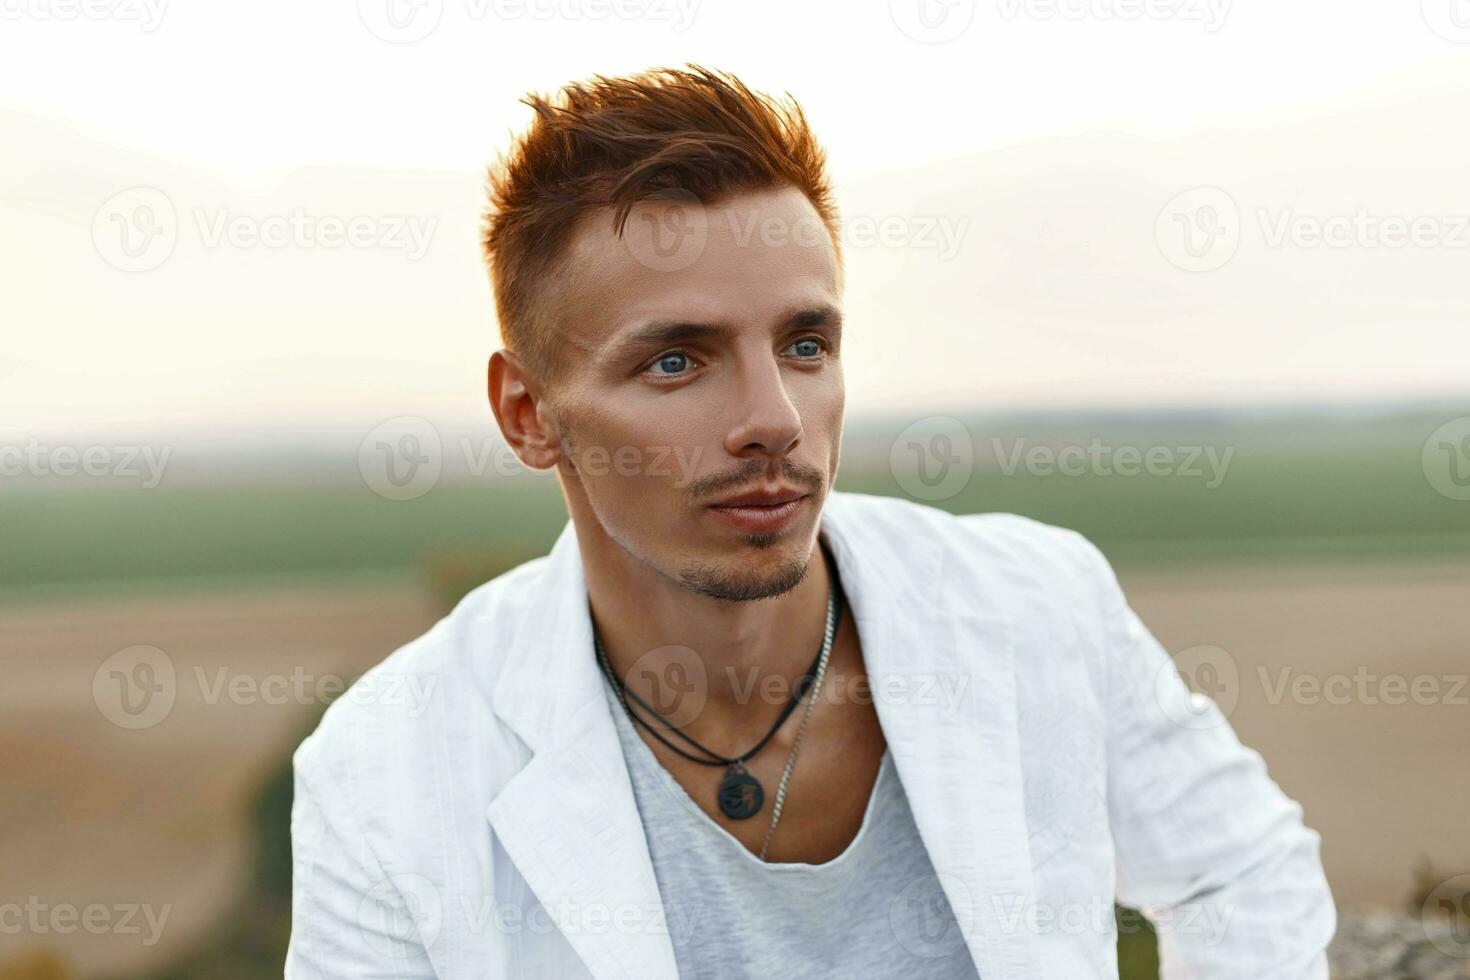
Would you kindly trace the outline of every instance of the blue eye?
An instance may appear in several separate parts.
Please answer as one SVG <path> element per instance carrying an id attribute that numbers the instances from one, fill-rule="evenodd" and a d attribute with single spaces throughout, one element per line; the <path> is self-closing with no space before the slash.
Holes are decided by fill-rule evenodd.
<path id="1" fill-rule="evenodd" d="M 679 373 L 684 369 L 683 365 L 689 361 L 688 355 L 681 352 L 670 352 L 659 358 L 652 366 L 667 368 L 667 372 L 654 372 L 675 374 Z"/>
<path id="2" fill-rule="evenodd" d="M 810 345 L 807 352 L 799 355 L 805 357 L 814 357 L 819 355 L 822 350 L 822 346 L 821 342 L 814 338 L 806 338 L 793 344 L 793 348 Z"/>

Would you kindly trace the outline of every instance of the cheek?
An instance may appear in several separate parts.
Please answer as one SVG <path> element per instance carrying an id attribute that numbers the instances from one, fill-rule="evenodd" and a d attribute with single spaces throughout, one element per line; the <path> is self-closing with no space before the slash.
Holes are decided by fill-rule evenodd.
<path id="1" fill-rule="evenodd" d="M 830 380 L 824 378 L 822 384 L 814 386 L 806 392 L 798 406 L 798 410 L 801 414 L 804 427 L 812 438 L 820 435 L 834 438 L 841 427 L 845 409 L 845 390 L 840 376 Z"/>
<path id="2" fill-rule="evenodd" d="M 645 498 L 651 494 L 665 494 L 685 486 L 705 468 L 707 453 L 701 419 L 692 413 L 672 416 L 666 411 L 649 411 L 645 414 L 625 411 L 617 414 L 604 410 L 584 417 L 574 434 L 572 460 L 584 482 L 598 487 L 606 494 L 630 498 Z"/>

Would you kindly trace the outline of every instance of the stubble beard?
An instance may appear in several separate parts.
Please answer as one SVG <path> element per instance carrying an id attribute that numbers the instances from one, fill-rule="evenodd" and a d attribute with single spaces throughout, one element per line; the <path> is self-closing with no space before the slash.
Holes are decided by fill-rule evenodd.
<path id="1" fill-rule="evenodd" d="M 810 564 L 810 555 L 800 556 L 793 555 L 782 560 L 775 569 L 754 573 L 736 573 L 718 565 L 702 562 L 689 562 L 682 567 L 677 581 L 683 587 L 697 594 L 726 601 L 755 601 L 779 596 L 791 591 L 802 581 Z M 746 542 L 759 551 L 767 549 L 780 537 L 775 534 L 746 535 Z"/>

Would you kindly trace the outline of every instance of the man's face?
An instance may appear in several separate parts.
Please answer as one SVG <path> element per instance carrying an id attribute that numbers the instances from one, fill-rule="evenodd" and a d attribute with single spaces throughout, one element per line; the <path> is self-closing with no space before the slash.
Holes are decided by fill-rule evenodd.
<path id="1" fill-rule="evenodd" d="M 840 292 L 836 251 L 813 206 L 797 189 L 736 194 L 715 205 L 638 204 L 617 238 L 607 211 L 581 221 L 570 245 L 570 280 L 559 293 L 561 375 L 546 394 L 561 434 L 560 476 L 569 495 L 579 495 L 604 532 L 632 558 L 696 592 L 742 601 L 782 594 L 799 583 L 813 552 L 822 507 L 837 472 L 845 396 L 840 360 Z M 737 509 L 714 505 L 764 490 L 806 495 L 794 504 Z"/>

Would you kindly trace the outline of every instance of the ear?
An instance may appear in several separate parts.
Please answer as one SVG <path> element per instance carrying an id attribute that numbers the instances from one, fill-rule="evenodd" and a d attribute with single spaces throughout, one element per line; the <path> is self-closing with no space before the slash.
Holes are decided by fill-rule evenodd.
<path id="1" fill-rule="evenodd" d="M 532 469 L 543 470 L 555 467 L 561 457 L 560 434 L 550 412 L 543 413 L 540 389 L 513 354 L 506 348 L 493 353 L 488 363 L 487 386 L 490 405 L 506 443 L 523 463 Z"/>

